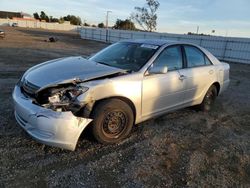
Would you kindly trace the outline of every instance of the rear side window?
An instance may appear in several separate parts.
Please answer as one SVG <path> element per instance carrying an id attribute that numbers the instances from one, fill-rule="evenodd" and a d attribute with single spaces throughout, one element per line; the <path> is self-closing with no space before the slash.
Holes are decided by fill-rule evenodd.
<path id="1" fill-rule="evenodd" d="M 202 52 L 198 49 L 196 47 L 188 46 L 184 46 L 185 51 L 187 59 L 187 67 L 194 67 L 207 65 L 211 65 L 211 63 L 209 59 L 205 56 L 203 52 Z"/>
<path id="2" fill-rule="evenodd" d="M 158 57 L 155 61 L 154 63 L 154 67 L 162 67 L 167 66 L 169 71 L 179 69 L 183 68 L 182 67 L 182 57 L 181 50 L 179 46 L 172 46 L 174 47 L 169 47 L 164 50 L 163 51 Z"/>

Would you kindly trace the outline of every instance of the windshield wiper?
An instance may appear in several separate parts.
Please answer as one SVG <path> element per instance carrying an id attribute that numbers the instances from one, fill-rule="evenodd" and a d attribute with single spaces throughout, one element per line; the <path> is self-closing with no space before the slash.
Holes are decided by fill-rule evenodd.
<path id="1" fill-rule="evenodd" d="M 113 66 L 105 62 L 103 62 L 97 61 L 99 62 L 95 62 L 101 64 L 108 66 L 113 67 Z"/>
<path id="2" fill-rule="evenodd" d="M 101 64 L 115 68 L 121 69 L 127 72 L 131 72 L 133 70 L 130 70 L 118 67 L 114 66 L 113 66 L 107 63 L 98 61 L 99 62 L 95 62 Z"/>

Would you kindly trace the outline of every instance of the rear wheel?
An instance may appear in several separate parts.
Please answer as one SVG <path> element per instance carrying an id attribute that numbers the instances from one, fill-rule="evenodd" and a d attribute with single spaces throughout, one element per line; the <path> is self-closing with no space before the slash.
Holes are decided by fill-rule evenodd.
<path id="1" fill-rule="evenodd" d="M 93 120 L 93 127 L 92 125 L 93 134 L 97 141 L 98 141 L 105 144 L 109 144 L 116 143 L 127 137 L 131 130 L 134 122 L 134 117 L 133 112 L 129 105 L 123 101 L 118 99 L 112 99 L 108 100 L 102 101 L 96 106 L 95 106 L 94 110 L 91 116 L 92 116 Z"/>
<path id="2" fill-rule="evenodd" d="M 211 110 L 212 107 L 217 96 L 217 89 L 213 84 L 208 90 L 201 104 L 198 106 L 200 110 L 207 112 Z"/>

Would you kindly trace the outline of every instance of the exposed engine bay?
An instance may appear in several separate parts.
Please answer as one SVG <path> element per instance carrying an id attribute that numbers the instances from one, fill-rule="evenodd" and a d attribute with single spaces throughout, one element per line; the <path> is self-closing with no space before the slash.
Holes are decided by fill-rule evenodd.
<path id="1" fill-rule="evenodd" d="M 43 107 L 51 109 L 55 111 L 71 111 L 75 113 L 81 109 L 82 105 L 77 99 L 77 97 L 88 90 L 88 88 L 87 87 L 83 87 L 76 85 L 72 84 L 69 84 L 65 85 L 51 88 L 47 88 L 37 93 L 35 99 L 36 97 L 36 102 Z"/>

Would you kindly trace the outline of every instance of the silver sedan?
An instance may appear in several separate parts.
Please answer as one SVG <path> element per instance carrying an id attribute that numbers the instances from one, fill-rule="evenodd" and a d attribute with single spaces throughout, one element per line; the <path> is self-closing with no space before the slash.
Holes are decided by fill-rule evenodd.
<path id="1" fill-rule="evenodd" d="M 88 59 L 81 57 L 71 57 L 52 60 L 38 65 L 27 70 L 15 87 L 13 94 L 16 120 L 30 135 L 42 143 L 67 149 L 74 150 L 79 137 L 86 126 L 91 126 L 94 137 L 101 143 L 115 143 L 127 137 L 134 125 L 146 120 L 163 114 L 167 112 L 190 106 L 195 106 L 204 111 L 209 111 L 216 97 L 224 91 L 229 84 L 229 65 L 221 62 L 205 49 L 196 45 L 178 42 L 161 40 L 128 40 L 113 44 Z"/>

